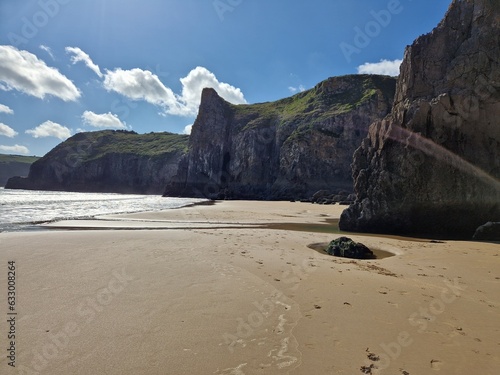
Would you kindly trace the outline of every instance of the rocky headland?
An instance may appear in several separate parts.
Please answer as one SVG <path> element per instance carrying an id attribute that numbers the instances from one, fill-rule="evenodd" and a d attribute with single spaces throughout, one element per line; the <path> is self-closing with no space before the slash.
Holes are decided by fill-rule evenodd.
<path id="1" fill-rule="evenodd" d="M 340 225 L 341 230 L 370 232 L 436 234 L 471 238 L 476 228 L 483 223 L 500 220 L 500 76 L 500 3 L 496 0 L 454 0 L 443 20 L 431 33 L 420 37 L 406 50 L 397 86 L 393 110 L 386 118 L 371 125 L 368 136 L 354 154 L 353 168 L 354 186 L 357 199 L 342 215 Z"/>
<path id="2" fill-rule="evenodd" d="M 27 156 L 13 155 L 0 155 L 0 186 L 5 186 L 9 178 L 15 176 L 27 176 L 31 165 L 34 161 L 38 160 L 38 157 Z"/>
<path id="3" fill-rule="evenodd" d="M 134 132 L 105 130 L 107 131 L 80 133 L 75 135 L 57 146 L 42 158 L 32 164 L 28 177 L 15 177 L 8 180 L 5 188 L 14 189 L 67 191 L 90 192 L 104 192 L 146 194 L 161 194 L 167 183 L 177 171 L 178 163 L 187 150 L 187 135 L 183 135 L 168 133 L 160 133 L 138 134 Z"/>
<path id="4" fill-rule="evenodd" d="M 352 192 L 353 185 L 351 167 L 353 153 L 367 134 L 368 128 L 373 121 L 384 118 L 389 112 L 392 105 L 395 91 L 395 78 L 383 76 L 365 75 L 352 75 L 327 79 L 310 90 L 276 102 L 247 105 L 233 105 L 225 101 L 212 89 L 204 89 L 198 116 L 193 126 L 189 142 L 189 152 L 181 161 L 177 175 L 166 188 L 165 195 L 230 199 L 246 199 L 281 200 L 310 198 L 316 191 L 323 189 L 333 194 Z"/>

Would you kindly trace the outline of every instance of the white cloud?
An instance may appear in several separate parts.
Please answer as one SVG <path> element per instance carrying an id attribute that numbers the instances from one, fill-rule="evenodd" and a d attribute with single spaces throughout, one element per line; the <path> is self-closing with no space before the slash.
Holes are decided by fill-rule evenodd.
<path id="1" fill-rule="evenodd" d="M 75 101 L 81 96 L 80 92 L 74 84 L 66 77 L 60 73 L 57 69 L 47 66 L 44 61 L 39 60 L 37 56 L 27 51 L 19 50 L 12 46 L 4 45 L 0 47 L 0 83 L 0 89 L 8 91 L 14 89 L 32 96 L 42 99 L 47 95 L 51 95 L 59 98 L 65 101 Z"/>
<path id="2" fill-rule="evenodd" d="M 402 60 L 397 59 L 393 61 L 391 61 L 384 59 L 377 63 L 366 63 L 362 65 L 357 68 L 359 74 L 376 74 L 394 76 L 399 76 L 399 70 Z"/>
<path id="3" fill-rule="evenodd" d="M 13 114 L 14 114 L 14 111 L 12 109 L 5 105 L 1 104 L 0 105 L 0 113 Z"/>
<path id="4" fill-rule="evenodd" d="M 180 79 L 183 87 L 182 92 L 182 96 L 178 98 L 181 103 L 185 103 L 186 110 L 191 115 L 196 115 L 200 102 L 203 88 L 214 88 L 220 96 L 229 102 L 235 104 L 245 104 L 247 103 L 241 90 L 227 83 L 219 82 L 215 75 L 203 67 L 196 67 L 195 69 L 191 70 L 187 76 Z"/>
<path id="5" fill-rule="evenodd" d="M 27 147 L 16 144 L 17 145 L 11 146 L 0 145 L 0 151 L 17 154 L 23 154 L 25 155 L 30 153 L 30 152 Z"/>
<path id="6" fill-rule="evenodd" d="M 298 92 L 304 92 L 306 90 L 304 86 L 303 85 L 299 85 L 299 87 L 294 87 L 292 86 L 288 87 L 289 91 L 293 94 L 297 93 Z"/>
<path id="7" fill-rule="evenodd" d="M 78 62 L 82 62 L 90 69 L 95 73 L 102 79 L 103 75 L 98 65 L 95 64 L 92 60 L 89 55 L 77 47 L 66 47 L 65 50 L 67 53 L 72 55 L 71 57 L 71 61 L 74 65 Z"/>
<path id="8" fill-rule="evenodd" d="M 65 140 L 71 136 L 71 132 L 69 128 L 53 122 L 51 121 L 46 121 L 33 129 L 27 130 L 26 133 L 31 135 L 35 138 L 51 137 L 55 137 L 61 140 Z"/>
<path id="9" fill-rule="evenodd" d="M 128 129 L 127 125 L 119 119 L 117 115 L 111 113 L 103 114 L 97 114 L 91 111 L 85 111 L 82 116 L 84 124 L 89 125 L 96 128 L 107 129 Z"/>
<path id="10" fill-rule="evenodd" d="M 2 123 L 0 123 L 0 135 L 5 136 L 11 138 L 15 137 L 18 133 L 13 129 L 9 126 Z"/>
<path id="11" fill-rule="evenodd" d="M 105 76 L 104 85 L 106 90 L 116 92 L 132 100 L 143 100 L 155 105 L 172 107 L 176 105 L 176 99 L 172 90 L 164 86 L 157 76 L 149 71 L 136 68 L 131 70 L 123 70 L 119 68 L 112 71 L 107 71 Z"/>
<path id="12" fill-rule="evenodd" d="M 191 133 L 193 124 L 189 125 L 188 125 L 184 128 L 183 133 L 183 134 L 187 134 L 190 135 Z"/>
<path id="13" fill-rule="evenodd" d="M 167 114 L 183 116 L 195 116 L 198 111 L 201 98 L 201 91 L 207 87 L 214 88 L 222 98 L 230 102 L 236 104 L 242 104 L 246 103 L 244 96 L 240 89 L 223 82 L 219 82 L 215 75 L 203 67 L 198 67 L 190 71 L 186 77 L 180 79 L 182 86 L 182 91 L 181 95 L 176 94 L 169 88 L 164 85 L 156 75 L 149 71 L 136 68 L 131 70 L 123 70 L 119 68 L 112 71 L 107 71 L 105 75 L 104 86 L 106 90 L 117 92 L 132 100 L 143 100 L 149 103 L 162 107 Z"/>
<path id="14" fill-rule="evenodd" d="M 40 45 L 39 48 L 44 51 L 47 52 L 52 59 L 55 60 L 54 56 L 50 47 L 44 45 Z"/>

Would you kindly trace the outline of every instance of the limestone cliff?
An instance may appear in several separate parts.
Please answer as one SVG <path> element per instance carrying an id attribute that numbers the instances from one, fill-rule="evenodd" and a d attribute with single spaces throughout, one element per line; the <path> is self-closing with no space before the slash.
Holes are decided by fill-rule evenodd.
<path id="1" fill-rule="evenodd" d="M 60 144 L 32 165 L 27 178 L 11 178 L 5 188 L 18 189 L 93 192 L 104 192 L 150 194 L 161 194 L 165 185 L 176 172 L 179 161 L 187 149 L 187 140 L 188 136 L 168 133 L 160 133 L 138 134 L 133 131 L 98 131 L 100 132 L 79 133 Z"/>
<path id="2" fill-rule="evenodd" d="M 355 154 L 353 168 L 357 201 L 343 213 L 340 223 L 341 229 L 354 231 L 416 233 L 465 236 L 470 238 L 478 226 L 488 221 L 499 221 L 500 215 L 500 2 L 496 0 L 454 0 L 443 21 L 429 34 L 420 37 L 406 50 L 397 86 L 394 106 L 390 115 L 370 127 L 369 134 Z"/>
<path id="3" fill-rule="evenodd" d="M 356 75 L 328 79 L 310 90 L 276 102 L 237 106 L 227 103 L 212 89 L 204 89 L 198 116 L 193 126 L 189 142 L 189 152 L 180 164 L 178 175 L 166 188 L 165 196 L 196 196 L 238 199 L 296 199 L 310 197 L 316 190 L 325 189 L 335 193 L 340 190 L 352 191 L 351 161 L 353 153 L 367 133 L 367 129 L 372 122 L 387 115 L 391 107 L 395 91 L 395 78 L 382 76 Z"/>
<path id="4" fill-rule="evenodd" d="M 10 155 L 0 155 L 0 186 L 4 186 L 10 177 L 17 176 L 26 176 L 28 175 L 31 164 L 39 158 L 35 157 L 28 156 Z"/>

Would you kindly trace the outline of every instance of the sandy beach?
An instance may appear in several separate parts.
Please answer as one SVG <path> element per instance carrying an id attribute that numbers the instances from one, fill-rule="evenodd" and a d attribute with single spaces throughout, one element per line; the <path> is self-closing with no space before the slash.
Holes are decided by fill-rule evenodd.
<path id="1" fill-rule="evenodd" d="M 49 224 L 45 230 L 15 233 L 0 233 L 1 343 L 0 374 L 206 374 L 223 375 L 278 374 L 497 374 L 500 365 L 500 244 L 400 238 L 364 235 L 348 235 L 371 248 L 391 253 L 392 257 L 370 260 L 352 260 L 333 257 L 312 248 L 340 237 L 334 224 L 345 207 L 285 202 L 256 202 L 227 201 L 160 212 L 100 217 L 96 220 L 68 221 Z M 8 261 L 15 265 L 16 315 L 10 315 L 7 301 Z M 15 368 L 10 366 L 8 333 L 15 328 Z M 14 316 L 16 323 L 7 322 Z"/>

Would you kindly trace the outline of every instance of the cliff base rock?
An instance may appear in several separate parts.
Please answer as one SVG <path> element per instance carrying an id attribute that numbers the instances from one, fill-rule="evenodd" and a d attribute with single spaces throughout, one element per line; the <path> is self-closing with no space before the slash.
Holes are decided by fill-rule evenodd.
<path id="1" fill-rule="evenodd" d="M 326 250 L 325 251 L 330 255 L 348 258 L 359 259 L 374 259 L 375 257 L 374 253 L 368 248 L 364 244 L 355 242 L 351 239 L 346 237 L 341 237 L 330 242 Z"/>
<path id="2" fill-rule="evenodd" d="M 500 89 L 500 4 L 497 0 L 454 0 L 443 21 L 430 34 L 419 37 L 406 51 L 397 85 L 395 101 L 391 114 L 370 126 L 368 135 L 354 155 L 353 168 L 354 188 L 358 200 L 343 213 L 339 225 L 342 230 L 351 231 L 438 235 L 470 239 L 478 226 L 486 222 L 500 220 Z"/>

